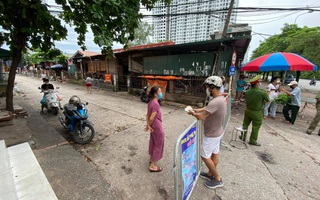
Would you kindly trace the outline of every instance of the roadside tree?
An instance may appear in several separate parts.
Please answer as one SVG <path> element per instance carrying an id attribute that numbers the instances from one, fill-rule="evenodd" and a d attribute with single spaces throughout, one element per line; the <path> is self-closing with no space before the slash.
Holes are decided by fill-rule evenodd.
<path id="1" fill-rule="evenodd" d="M 150 37 L 154 35 L 153 34 L 154 29 L 153 25 L 150 25 L 146 22 L 140 22 L 138 27 L 135 29 L 134 34 L 134 40 L 130 41 L 129 41 L 128 45 L 129 47 L 138 45 L 142 45 L 149 44 L 151 41 Z"/>
<path id="2" fill-rule="evenodd" d="M 304 28 L 299 27 L 295 24 L 285 24 L 282 29 L 282 33 L 269 37 L 268 39 L 261 43 L 259 47 L 252 52 L 251 60 L 263 55 L 271 53 L 280 52 L 291 52 L 296 53 L 300 55 L 309 60 L 318 66 L 320 66 L 320 27 L 315 27 L 311 28 L 307 27 L 302 27 Z M 316 72 L 302 72 L 301 78 L 310 78 L 311 76 L 315 76 L 320 79 L 320 69 Z"/>
<path id="3" fill-rule="evenodd" d="M 60 64 L 64 64 L 68 58 L 67 56 L 63 55 L 62 51 L 58 49 L 52 49 L 47 52 L 43 52 L 39 49 L 38 49 L 32 53 L 27 52 L 23 54 L 24 59 L 26 63 L 31 64 L 38 64 L 41 62 L 49 61 L 53 61 Z"/>
<path id="4" fill-rule="evenodd" d="M 40 48 L 42 52 L 46 52 L 54 46 L 54 41 L 65 39 L 67 35 L 67 28 L 62 24 L 67 23 L 74 27 L 75 32 L 78 33 L 78 44 L 84 50 L 86 49 L 85 44 L 85 35 L 90 27 L 94 36 L 94 42 L 100 46 L 103 52 L 111 52 L 113 42 L 118 42 L 122 44 L 126 47 L 129 41 L 134 39 L 134 31 L 143 15 L 139 11 L 141 5 L 145 6 L 147 9 L 151 9 L 158 0 L 123 0 L 117 1 L 111 0 L 99 1 L 101 0 L 85 1 L 55 0 L 56 6 L 50 6 L 45 1 L 39 0 L 2 0 L 0 3 L 0 25 L 2 29 L 0 36 L 0 44 L 6 43 L 10 48 L 12 56 L 12 63 L 10 67 L 9 77 L 6 92 L 6 109 L 13 112 L 13 89 L 16 69 L 20 62 L 23 53 L 28 47 L 32 50 Z M 171 0 L 161 0 L 169 3 Z"/>

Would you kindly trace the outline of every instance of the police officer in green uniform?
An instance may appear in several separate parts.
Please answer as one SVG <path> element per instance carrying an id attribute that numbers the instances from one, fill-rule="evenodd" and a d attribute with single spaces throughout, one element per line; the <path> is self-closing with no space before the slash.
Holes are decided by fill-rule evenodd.
<path id="1" fill-rule="evenodd" d="M 317 113 L 316 115 L 310 124 L 308 128 L 306 133 L 310 135 L 311 135 L 311 134 L 316 128 L 316 127 L 318 124 L 320 120 L 320 91 L 319 91 L 316 97 L 316 105 Z M 320 137 L 320 130 L 319 128 L 318 134 Z"/>
<path id="2" fill-rule="evenodd" d="M 246 130 L 252 121 L 252 130 L 251 132 L 249 144 L 256 146 L 260 146 L 262 145 L 257 142 L 258 137 L 258 133 L 262 123 L 263 117 L 263 113 L 262 111 L 264 107 L 264 103 L 270 101 L 268 94 L 263 90 L 259 88 L 261 84 L 260 82 L 261 78 L 260 74 L 249 81 L 251 85 L 251 89 L 245 93 L 246 107 L 243 123 L 242 127 Z M 245 134 L 240 136 L 240 138 L 244 141 L 245 141 L 247 132 L 246 134 L 246 131 Z"/>

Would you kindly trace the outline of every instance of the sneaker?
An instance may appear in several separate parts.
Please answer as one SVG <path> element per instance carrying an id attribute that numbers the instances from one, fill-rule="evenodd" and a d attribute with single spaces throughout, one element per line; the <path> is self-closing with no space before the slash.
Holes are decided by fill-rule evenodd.
<path id="1" fill-rule="evenodd" d="M 207 188 L 211 188 L 212 189 L 220 187 L 224 187 L 222 186 L 224 185 L 222 179 L 219 181 L 217 181 L 214 179 L 211 180 L 206 182 L 205 185 Z"/>
<path id="2" fill-rule="evenodd" d="M 208 173 L 202 172 L 200 173 L 200 177 L 209 181 L 214 179 L 214 176 L 210 176 L 206 174 Z"/>
<path id="3" fill-rule="evenodd" d="M 308 135 L 312 135 L 310 134 L 313 133 L 307 130 L 306 132 Z"/>

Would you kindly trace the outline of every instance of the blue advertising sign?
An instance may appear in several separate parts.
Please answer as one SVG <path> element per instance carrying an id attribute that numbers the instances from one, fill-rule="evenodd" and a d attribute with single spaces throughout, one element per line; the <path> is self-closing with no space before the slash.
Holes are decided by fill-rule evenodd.
<path id="1" fill-rule="evenodd" d="M 191 192 L 195 182 L 197 174 L 197 160 L 196 153 L 197 155 L 196 130 L 196 126 L 192 126 L 183 137 L 180 142 L 181 146 L 182 154 L 181 153 L 182 159 L 181 159 L 183 187 L 184 185 L 182 199 L 185 200 L 187 199 Z"/>
<path id="2" fill-rule="evenodd" d="M 229 71 L 229 76 L 234 75 L 235 74 L 235 70 L 236 70 L 235 66 L 230 66 Z"/>

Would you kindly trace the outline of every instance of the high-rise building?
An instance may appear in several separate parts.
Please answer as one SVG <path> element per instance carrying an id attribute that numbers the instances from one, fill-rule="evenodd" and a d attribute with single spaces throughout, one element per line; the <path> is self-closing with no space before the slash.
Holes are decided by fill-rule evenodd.
<path id="1" fill-rule="evenodd" d="M 209 40 L 211 35 L 215 32 L 222 30 L 227 16 L 230 0 L 172 0 L 168 9 L 164 3 L 159 1 L 152 10 L 153 18 L 154 31 L 153 42 L 166 41 L 166 23 L 169 23 L 169 29 L 168 40 L 174 41 L 176 44 L 183 43 L 207 40 Z M 236 23 L 236 14 L 231 14 L 230 23 Z M 234 7 L 237 7 L 239 0 L 235 0 Z"/>

